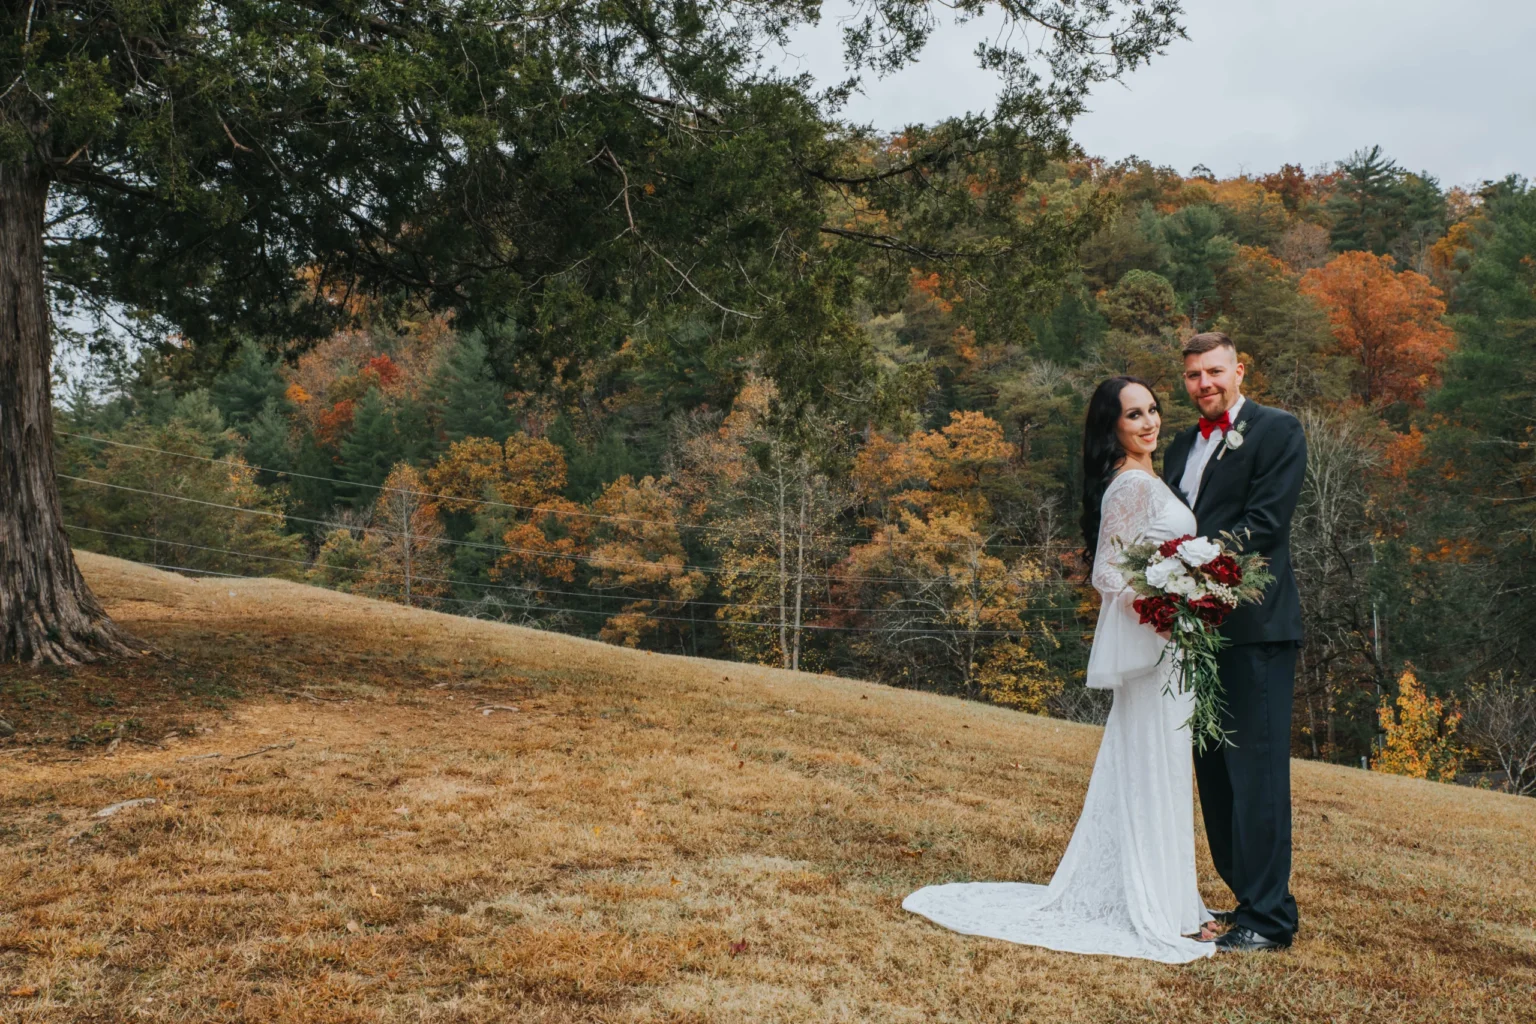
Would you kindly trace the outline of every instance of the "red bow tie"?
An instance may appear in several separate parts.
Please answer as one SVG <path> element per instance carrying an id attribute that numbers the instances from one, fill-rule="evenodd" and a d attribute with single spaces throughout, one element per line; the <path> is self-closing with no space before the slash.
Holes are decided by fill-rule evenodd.
<path id="1" fill-rule="evenodd" d="M 1197 422 L 1202 439 L 1207 439 L 1214 430 L 1220 429 L 1224 434 L 1231 429 L 1231 424 L 1229 411 L 1225 411 L 1218 419 L 1212 420 L 1202 417 Z"/>

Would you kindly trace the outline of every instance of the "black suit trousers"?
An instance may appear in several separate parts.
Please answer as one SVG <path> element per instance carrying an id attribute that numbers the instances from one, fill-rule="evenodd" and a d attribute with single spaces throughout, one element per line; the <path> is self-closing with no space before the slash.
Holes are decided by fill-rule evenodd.
<path id="1" fill-rule="evenodd" d="M 1238 899 L 1237 924 L 1276 941 L 1290 941 L 1298 926 L 1297 904 L 1290 892 L 1291 852 L 1290 739 L 1297 643 L 1286 641 L 1234 645 L 1219 653 L 1218 666 L 1227 702 L 1224 725 L 1239 745 L 1211 748 L 1196 757 L 1196 775 L 1205 825 L 1215 868 Z"/>

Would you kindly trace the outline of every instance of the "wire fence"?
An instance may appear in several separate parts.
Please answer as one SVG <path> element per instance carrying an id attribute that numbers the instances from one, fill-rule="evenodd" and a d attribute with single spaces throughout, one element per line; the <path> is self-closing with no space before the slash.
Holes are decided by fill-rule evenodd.
<path id="1" fill-rule="evenodd" d="M 410 603 L 434 607 L 445 605 L 501 610 L 527 616 L 582 616 L 610 618 L 618 614 L 637 614 L 652 622 L 686 623 L 695 631 L 702 625 L 843 634 L 874 634 L 915 637 L 953 635 L 994 638 L 1083 637 L 1093 632 L 1077 622 L 1081 605 L 991 605 L 985 608 L 940 608 L 932 604 L 897 603 L 871 607 L 809 602 L 794 609 L 792 618 L 763 618 L 761 613 L 790 608 L 777 603 L 683 600 L 593 588 L 567 588 L 492 582 L 375 567 L 321 564 L 310 560 L 162 537 L 108 530 L 79 523 L 67 523 L 69 530 L 153 545 L 153 549 L 184 550 L 294 566 L 309 576 L 337 572 L 402 582 L 408 591 L 411 581 L 482 591 L 478 599 L 439 593 L 419 596 Z M 336 523 L 68 474 L 58 474 L 60 480 L 241 514 L 386 536 L 429 546 L 465 547 L 533 558 L 572 560 L 602 569 L 622 567 L 656 568 L 654 562 L 437 537 L 430 538 L 372 525 L 340 526 Z M 960 578 L 798 573 L 798 580 L 953 586 L 965 582 Z M 235 578 L 261 578 L 255 574 L 226 572 L 163 561 L 133 559 L 151 567 L 199 575 Z M 784 579 L 781 572 L 683 564 L 671 567 L 682 571 Z M 834 624 L 804 620 L 823 616 L 818 613 L 886 618 L 885 624 Z M 589 603 L 620 602 L 628 606 L 614 611 L 547 602 L 550 597 L 575 598 Z M 1075 585 L 1065 581 L 1014 580 L 1011 585 L 1021 589 L 1051 588 L 1069 592 Z M 1037 620 L 1038 629 L 1000 628 L 987 624 L 1003 616 Z M 664 614 L 646 604 L 709 609 L 709 617 Z M 501 595 L 519 595 L 523 600 L 502 602 Z M 1056 626 L 1045 626 L 1046 616 L 1056 619 Z"/>
<path id="2" fill-rule="evenodd" d="M 558 551 L 545 548 L 533 548 L 441 537 L 434 542 L 443 545 L 596 565 L 602 568 L 630 567 L 635 568 L 654 567 L 656 563 L 643 560 Z M 195 504 L 240 513 L 330 528 L 344 528 L 335 522 L 299 516 L 289 513 L 249 508 L 61 473 L 56 476 L 62 480 L 146 496 Z M 796 572 L 799 579 L 833 582 L 884 583 L 931 583 L 934 577 L 904 576 L 872 576 L 857 574 Z M 680 563 L 675 567 L 681 571 L 720 575 L 782 578 L 783 572 Z M 364 533 L 400 537 L 406 536 L 405 532 L 369 525 L 352 525 L 345 528 Z M 1034 581 L 1023 580 L 1018 585 L 1029 587 L 1052 587 L 1061 585 L 1059 581 L 1048 580 Z M 649 521 L 653 525 L 668 525 L 660 521 Z"/>
<path id="3" fill-rule="evenodd" d="M 221 547 L 195 544 L 187 541 L 107 530 L 74 523 L 65 523 L 66 528 L 121 539 L 140 541 L 175 549 L 186 549 L 300 566 L 307 570 L 335 571 L 400 579 L 410 578 L 419 582 L 452 584 L 497 592 L 502 591 L 541 595 L 565 596 L 632 603 L 643 598 L 594 589 L 566 590 L 549 587 L 496 583 L 376 568 L 340 565 L 321 565 L 313 561 Z M 801 612 L 829 611 L 850 614 L 910 614 L 917 609 L 890 606 L 862 607 L 808 603 L 800 607 Z M 698 607 L 738 610 L 759 610 L 777 608 L 777 604 L 758 602 L 724 602 L 689 599 L 688 604 Z M 1018 614 L 1032 616 L 1053 613 L 1077 613 L 1079 605 L 1056 606 L 1016 606 L 1010 609 Z M 735 625 L 737 620 L 722 620 Z"/>
<path id="4" fill-rule="evenodd" d="M 535 515 L 543 515 L 645 526 L 656 526 L 717 533 L 731 536 L 756 537 L 756 532 L 722 525 L 674 520 L 660 520 L 606 514 L 571 508 L 520 504 L 484 498 L 478 498 L 391 487 L 385 485 L 339 480 L 326 476 L 259 466 L 239 460 L 223 459 L 164 449 L 69 431 L 54 430 L 57 435 L 109 446 L 268 474 L 278 478 L 304 479 L 344 487 L 403 494 L 439 502 L 466 503 L 486 507 L 503 508 Z M 926 542 L 933 546 L 1006 551 L 1030 550 L 1028 545 L 1006 543 L 934 540 Z M 832 539 L 853 542 L 865 539 L 852 534 L 834 534 Z"/>

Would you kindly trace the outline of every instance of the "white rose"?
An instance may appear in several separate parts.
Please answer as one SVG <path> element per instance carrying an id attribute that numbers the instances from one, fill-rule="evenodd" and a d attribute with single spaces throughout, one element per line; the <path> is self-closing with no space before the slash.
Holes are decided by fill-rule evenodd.
<path id="1" fill-rule="evenodd" d="M 1184 597 L 1189 600 L 1197 600 L 1205 595 L 1205 591 L 1201 586 L 1199 581 L 1181 569 L 1177 574 L 1171 574 L 1166 588 L 1169 593 Z"/>
<path id="2" fill-rule="evenodd" d="M 1197 567 L 1204 565 L 1220 555 L 1222 551 L 1220 545 L 1204 537 L 1198 537 L 1184 542 L 1178 549 L 1177 556 L 1190 566 Z"/>
<path id="3" fill-rule="evenodd" d="M 1177 558 L 1169 557 L 1149 565 L 1146 571 L 1146 577 L 1149 585 L 1160 590 L 1169 589 L 1170 578 L 1175 574 L 1182 576 L 1188 576 L 1184 566 Z"/>

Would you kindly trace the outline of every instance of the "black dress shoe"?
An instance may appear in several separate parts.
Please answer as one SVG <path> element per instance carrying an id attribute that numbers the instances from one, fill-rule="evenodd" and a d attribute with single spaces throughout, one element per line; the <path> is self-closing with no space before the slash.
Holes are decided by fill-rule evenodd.
<path id="1" fill-rule="evenodd" d="M 1239 952 L 1276 951 L 1290 948 L 1290 940 L 1280 941 L 1267 938 L 1246 927 L 1237 927 L 1215 940 L 1215 946 L 1219 952 Z"/>
<path id="2" fill-rule="evenodd" d="M 1221 925 L 1228 926 L 1236 924 L 1237 910 L 1225 910 L 1223 911 L 1209 911 L 1210 919 Z"/>

